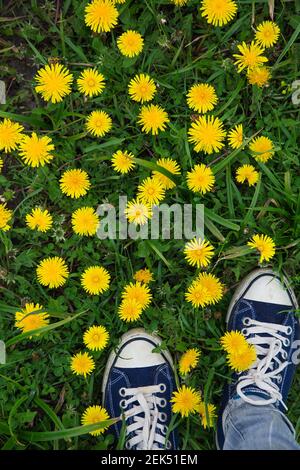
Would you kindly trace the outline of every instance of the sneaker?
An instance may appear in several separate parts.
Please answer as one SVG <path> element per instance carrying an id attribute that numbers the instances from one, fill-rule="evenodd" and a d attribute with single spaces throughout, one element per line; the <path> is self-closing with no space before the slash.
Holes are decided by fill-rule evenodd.
<path id="1" fill-rule="evenodd" d="M 167 351 L 159 353 L 152 351 L 161 344 L 161 339 L 154 335 L 150 334 L 139 328 L 131 330 L 123 336 L 117 351 L 110 354 L 104 375 L 102 387 L 103 397 L 103 403 L 110 417 L 121 417 L 120 421 L 111 427 L 116 438 L 120 438 L 122 426 L 122 414 L 125 422 L 126 434 L 126 448 L 134 450 L 173 449 L 177 449 L 177 433 L 173 430 L 167 435 L 172 414 L 170 400 L 173 392 L 176 388 L 175 384 L 172 359 Z"/>
<path id="2" fill-rule="evenodd" d="M 229 400 L 241 398 L 246 402 L 257 406 L 271 404 L 281 411 L 287 410 L 285 404 L 296 366 L 299 361 L 297 349 L 300 344 L 300 328 L 299 319 L 295 314 L 298 305 L 293 291 L 285 277 L 282 281 L 278 275 L 269 269 L 257 269 L 246 277 L 238 287 L 231 301 L 226 319 L 228 331 L 236 330 L 241 331 L 250 344 L 256 345 L 257 360 L 251 368 L 245 372 L 233 374 L 231 383 L 225 386 L 221 408 L 219 413 L 216 439 L 218 449 L 222 449 L 224 444 L 224 436 L 223 427 L 224 412 Z"/>

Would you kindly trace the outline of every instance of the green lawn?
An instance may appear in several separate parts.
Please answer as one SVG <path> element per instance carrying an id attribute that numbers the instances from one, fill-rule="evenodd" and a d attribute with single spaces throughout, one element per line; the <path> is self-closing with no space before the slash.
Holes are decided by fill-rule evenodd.
<path id="1" fill-rule="evenodd" d="M 270 18 L 268 1 L 239 0 L 237 17 L 221 28 L 211 26 L 199 15 L 199 0 L 190 0 L 186 6 L 177 9 L 167 0 L 128 0 L 118 7 L 120 13 L 119 24 L 107 34 L 93 34 L 84 22 L 84 8 L 87 3 L 78 0 L 50 1 L 0 1 L 0 77 L 7 85 L 7 103 L 0 106 L 0 119 L 7 117 L 25 126 L 26 131 L 50 136 L 55 146 L 55 157 L 49 164 L 36 169 L 25 165 L 14 151 L 6 155 L 2 152 L 4 166 L 0 175 L 0 201 L 14 211 L 12 227 L 7 233 L 0 230 L 0 338 L 7 342 L 7 363 L 0 366 L 0 444 L 3 449 L 104 449 L 115 446 L 108 435 L 97 437 L 62 430 L 79 426 L 82 413 L 90 405 L 101 404 L 101 383 L 108 353 L 118 342 L 119 337 L 132 326 L 158 332 L 177 363 L 182 353 L 189 348 L 198 347 L 202 352 L 198 367 L 181 382 L 201 391 L 206 401 L 219 407 L 223 386 L 230 373 L 218 340 L 225 330 L 225 315 L 232 294 L 240 279 L 259 264 L 258 254 L 243 249 L 254 233 L 263 233 L 274 239 L 277 249 L 270 265 L 289 274 L 297 294 L 300 286 L 299 266 L 300 214 L 299 136 L 300 106 L 292 103 L 292 83 L 300 77 L 300 0 L 275 2 L 275 19 L 281 30 L 280 41 L 266 52 L 273 72 L 269 87 L 259 88 L 248 84 L 245 73 L 238 74 L 233 57 L 239 43 L 252 41 L 254 34 L 253 27 Z M 96 237 L 80 237 L 72 232 L 71 213 L 82 205 L 95 207 L 104 202 L 117 205 L 119 194 L 135 197 L 138 184 L 152 173 L 146 164 L 138 164 L 134 171 L 125 176 L 116 173 L 108 160 L 119 148 L 126 148 L 141 160 L 154 163 L 158 158 L 167 156 L 177 160 L 183 170 L 177 186 L 166 194 L 165 203 L 203 203 L 208 210 L 205 220 L 205 237 L 215 246 L 215 257 L 207 270 L 219 277 L 226 286 L 226 293 L 218 304 L 202 309 L 193 309 L 185 299 L 185 293 L 197 271 L 186 263 L 183 252 L 185 240 L 100 240 Z M 187 107 L 186 92 L 195 82 L 208 82 L 215 87 L 219 100 L 213 113 L 223 121 L 226 131 L 242 122 L 247 139 L 257 133 L 271 138 L 276 148 L 275 156 L 265 164 L 255 162 L 247 146 L 234 152 L 226 145 L 220 152 L 209 155 L 195 152 L 186 137 L 194 113 Z M 56 104 L 47 103 L 35 92 L 33 78 L 38 69 L 54 58 L 67 66 L 76 79 L 85 67 L 96 67 L 106 78 L 106 87 L 99 97 L 84 99 L 73 83 L 72 93 Z M 131 100 L 127 92 L 129 80 L 138 72 L 149 73 L 159 87 L 153 102 L 164 107 L 171 119 L 166 131 L 154 136 L 143 133 L 137 121 L 140 105 Z M 130 324 L 120 321 L 117 312 L 122 290 L 137 270 L 148 266 L 155 280 L 150 284 L 153 300 L 137 322 Z M 103 324 L 110 333 L 110 344 L 102 351 L 94 354 L 96 371 L 86 379 L 73 375 L 70 369 L 70 357 L 84 348 L 81 335 L 92 324 Z M 14 327 L 14 314 L 27 302 L 39 303 L 50 313 L 51 323 L 63 322 L 38 337 L 17 337 L 21 332 Z M 214 430 L 202 428 L 198 415 L 177 420 L 183 449 L 215 449 Z M 37 282 L 35 270 L 40 260 L 50 256 L 61 256 L 66 260 L 71 273 L 65 285 L 57 289 L 48 289 Z M 72 199 L 61 194 L 59 182 L 62 172 L 70 168 L 81 168 L 90 175 L 92 187 L 84 198 Z M 84 269 L 98 263 L 111 273 L 111 287 L 101 296 L 89 296 L 80 286 L 80 276 Z M 202 196 L 187 189 L 185 174 L 197 163 L 209 164 L 217 176 L 214 190 Z M 137 29 L 145 39 L 144 51 L 132 60 L 122 56 L 116 44 L 117 37 L 126 29 Z M 85 117 L 95 109 L 103 109 L 112 116 L 113 128 L 103 139 L 93 137 L 85 131 Z M 29 230 L 25 223 L 26 214 L 39 205 L 48 209 L 54 220 L 53 228 L 45 233 Z M 300 437 L 300 376 L 298 372 L 288 403 L 288 415 Z M 254 187 L 238 184 L 235 179 L 236 168 L 244 163 L 251 163 L 261 172 L 261 179 Z M 61 435 L 48 434 L 60 430 Z"/>

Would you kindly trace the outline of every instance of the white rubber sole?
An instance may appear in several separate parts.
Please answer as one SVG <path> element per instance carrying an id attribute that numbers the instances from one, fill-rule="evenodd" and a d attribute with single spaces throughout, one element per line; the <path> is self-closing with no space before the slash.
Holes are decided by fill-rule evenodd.
<path id="1" fill-rule="evenodd" d="M 102 386 L 102 398 L 104 401 L 104 395 L 106 388 L 107 383 L 109 374 L 111 369 L 120 349 L 124 344 L 133 339 L 140 339 L 145 338 L 155 343 L 156 348 L 162 343 L 162 339 L 158 336 L 154 334 L 150 334 L 146 332 L 143 328 L 136 328 L 128 331 L 121 337 L 119 345 L 117 350 L 111 352 L 108 358 L 106 366 L 103 377 Z M 164 350 L 163 353 L 170 365 L 174 368 L 173 360 L 168 350 Z"/>
<path id="2" fill-rule="evenodd" d="M 278 274 L 271 269 L 267 268 L 258 268 L 246 276 L 241 282 L 237 288 L 234 293 L 227 311 L 226 322 L 227 323 L 229 322 L 230 316 L 233 309 L 238 300 L 243 297 L 243 295 L 248 288 L 251 283 L 259 276 L 263 274 L 269 274 L 274 275 L 280 277 Z M 289 287 L 289 283 L 288 278 L 284 276 L 281 278 L 283 282 L 291 297 L 296 309 L 298 309 L 298 303 L 294 291 Z"/>

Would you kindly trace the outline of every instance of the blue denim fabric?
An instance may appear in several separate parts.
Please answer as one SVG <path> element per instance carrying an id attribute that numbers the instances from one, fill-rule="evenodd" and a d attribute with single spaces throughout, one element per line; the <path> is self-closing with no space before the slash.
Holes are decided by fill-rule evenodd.
<path id="1" fill-rule="evenodd" d="M 292 425 L 285 415 L 276 407 L 272 405 L 260 406 L 256 406 L 245 402 L 240 398 L 230 400 L 223 414 L 223 428 L 225 437 L 223 449 L 226 450 L 300 450 L 300 446 L 295 439 L 295 433 Z"/>

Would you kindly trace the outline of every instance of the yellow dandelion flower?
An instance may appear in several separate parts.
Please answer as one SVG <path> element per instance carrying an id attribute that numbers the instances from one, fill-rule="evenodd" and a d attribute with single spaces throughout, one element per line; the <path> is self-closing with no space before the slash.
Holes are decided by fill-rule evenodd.
<path id="1" fill-rule="evenodd" d="M 10 229 L 10 225 L 8 223 L 11 219 L 13 215 L 13 211 L 12 211 L 6 207 L 6 203 L 0 203 L 0 232 L 1 230 L 5 232 L 9 230 Z"/>
<path id="2" fill-rule="evenodd" d="M 196 84 L 191 87 L 188 92 L 187 97 L 187 101 L 189 108 L 200 113 L 205 113 L 212 110 L 215 106 L 218 100 L 215 89 L 212 85 L 202 83 L 200 84 Z"/>
<path id="3" fill-rule="evenodd" d="M 209 242 L 204 239 L 199 238 L 195 238 L 187 243 L 186 244 L 184 250 L 185 257 L 189 264 L 198 268 L 207 267 L 214 253 L 214 248 Z"/>
<path id="4" fill-rule="evenodd" d="M 202 401 L 199 406 L 197 411 L 199 412 L 201 419 L 201 423 L 205 430 L 208 427 L 213 427 L 216 416 L 217 417 L 215 405 L 211 404 L 210 403 L 206 404 Z"/>
<path id="5" fill-rule="evenodd" d="M 42 305 L 31 303 L 26 303 L 24 307 L 21 311 L 17 311 L 15 314 L 15 327 L 16 327 L 22 330 L 22 332 L 26 332 L 41 328 L 49 324 L 49 315 L 44 309 Z"/>
<path id="6" fill-rule="evenodd" d="M 169 120 L 167 112 L 161 107 L 157 105 L 150 104 L 142 107 L 140 112 L 139 117 L 138 123 L 142 126 L 142 131 L 146 133 L 150 133 L 153 135 L 157 135 L 160 131 L 164 131 Z"/>
<path id="7" fill-rule="evenodd" d="M 90 236 L 95 235 L 99 226 L 100 222 L 99 217 L 95 211 L 92 207 L 83 207 L 74 211 L 72 215 L 72 226 L 75 233 L 81 236 Z"/>
<path id="8" fill-rule="evenodd" d="M 134 298 L 127 298 L 129 299 L 124 299 L 121 303 L 118 309 L 118 314 L 121 320 L 123 321 L 130 322 L 138 320 L 142 313 L 143 309 L 140 303 Z"/>
<path id="9" fill-rule="evenodd" d="M 189 0 L 171 0 L 171 2 L 177 6 L 181 7 L 182 6 L 186 5 L 188 1 Z"/>
<path id="10" fill-rule="evenodd" d="M 0 173 L 1 173 L 4 163 L 2 158 L 0 156 Z"/>
<path id="11" fill-rule="evenodd" d="M 145 268 L 146 269 L 141 269 L 136 272 L 133 277 L 136 281 L 146 284 L 151 283 L 149 282 L 153 281 L 153 275 L 150 271 L 149 269 Z"/>
<path id="12" fill-rule="evenodd" d="M 150 206 L 143 203 L 138 199 L 134 199 L 136 200 L 129 201 L 125 210 L 125 214 L 130 223 L 132 223 L 136 225 L 145 225 L 152 216 L 152 212 Z"/>
<path id="13" fill-rule="evenodd" d="M 252 185 L 256 184 L 259 179 L 259 175 L 258 171 L 251 165 L 245 164 L 243 165 L 237 169 L 236 174 L 236 181 L 240 183 L 243 183 L 247 181 L 249 186 L 254 186 Z"/>
<path id="14" fill-rule="evenodd" d="M 199 192 L 203 195 L 204 194 L 212 189 L 215 182 L 215 178 L 213 173 L 210 167 L 207 167 L 204 163 L 199 165 L 195 165 L 191 171 L 187 172 L 187 182 L 188 188 L 194 192 Z"/>
<path id="15" fill-rule="evenodd" d="M 6 153 L 16 149 L 18 144 L 20 143 L 23 137 L 22 133 L 24 129 L 24 127 L 17 123 L 12 122 L 10 119 L 5 118 L 0 124 L 0 150 L 2 150 Z"/>
<path id="16" fill-rule="evenodd" d="M 270 159 L 272 158 L 275 152 L 274 146 L 272 140 L 267 137 L 263 136 L 261 136 L 253 139 L 249 145 L 249 148 L 253 155 L 256 160 L 257 161 L 265 163 Z"/>
<path id="17" fill-rule="evenodd" d="M 84 353 L 79 352 L 71 358 L 71 369 L 74 374 L 78 375 L 82 375 L 85 377 L 91 373 L 95 368 L 95 364 L 93 358 L 86 352 L 82 352 Z"/>
<path id="18" fill-rule="evenodd" d="M 81 284 L 84 290 L 88 293 L 92 295 L 98 295 L 109 289 L 110 283 L 110 275 L 108 271 L 104 268 L 100 266 L 89 266 L 83 273 L 81 277 Z"/>
<path id="19" fill-rule="evenodd" d="M 49 210 L 42 210 L 40 207 L 32 209 L 31 213 L 26 215 L 26 225 L 32 230 L 36 230 L 41 232 L 45 232 L 49 230 L 52 226 L 53 221 L 52 217 L 48 211 Z"/>
<path id="20" fill-rule="evenodd" d="M 106 409 L 101 406 L 95 405 L 88 407 L 84 412 L 81 419 L 81 424 L 84 425 L 89 425 L 103 422 L 109 420 L 109 415 L 106 410 Z M 108 426 L 99 429 L 95 431 L 93 431 L 89 433 L 93 436 L 98 436 L 103 433 L 107 428 L 108 430 Z"/>
<path id="21" fill-rule="evenodd" d="M 228 364 L 230 368 L 237 372 L 242 372 L 249 369 L 255 362 L 257 358 L 256 350 L 254 345 L 250 345 L 248 344 L 247 348 L 240 352 L 241 353 L 236 353 L 228 354 L 227 358 Z"/>
<path id="22" fill-rule="evenodd" d="M 90 188 L 90 183 L 88 175 L 84 170 L 78 169 L 74 169 L 70 170 L 66 170 L 62 175 L 60 182 L 60 188 L 63 193 L 72 198 L 78 198 L 85 195 Z"/>
<path id="23" fill-rule="evenodd" d="M 232 0 L 203 0 L 201 4 L 202 5 L 200 9 L 202 15 L 206 20 L 209 24 L 213 24 L 215 26 L 222 26 L 226 24 L 233 19 L 237 11 L 237 3 Z"/>
<path id="24" fill-rule="evenodd" d="M 210 304 L 214 304 L 220 300 L 223 296 L 224 290 L 224 286 L 221 282 L 215 275 L 208 273 L 200 273 L 197 278 L 195 282 L 198 284 L 202 285 L 207 291 L 207 303 Z"/>
<path id="25" fill-rule="evenodd" d="M 204 115 L 199 117 L 196 121 L 192 123 L 191 127 L 188 132 L 189 137 L 188 138 L 189 142 L 194 143 L 194 150 L 198 152 L 202 151 L 207 154 L 211 154 L 214 152 L 219 152 L 224 145 L 222 142 L 226 135 L 221 120 L 217 117 Z"/>
<path id="26" fill-rule="evenodd" d="M 260 67 L 258 67 L 248 70 L 247 75 L 248 80 L 251 85 L 257 85 L 258 87 L 262 87 L 268 84 L 271 77 L 271 73 L 269 68 L 264 66 Z"/>
<path id="27" fill-rule="evenodd" d="M 130 300 L 135 300 L 141 307 L 143 311 L 150 304 L 152 297 L 152 295 L 148 286 L 139 282 L 132 283 L 132 282 L 125 286 L 123 291 L 122 293 L 122 297 L 123 301 Z"/>
<path id="28" fill-rule="evenodd" d="M 249 344 L 246 339 L 244 335 L 239 331 L 228 331 L 220 338 L 220 342 L 223 349 L 229 354 L 239 354 L 248 348 Z"/>
<path id="29" fill-rule="evenodd" d="M 104 111 L 93 111 L 87 118 L 86 126 L 88 131 L 93 135 L 98 137 L 102 137 L 111 130 L 112 126 L 112 120 L 110 116 Z"/>
<path id="30" fill-rule="evenodd" d="M 144 204 L 152 206 L 153 205 L 158 205 L 165 195 L 165 191 L 162 185 L 159 180 L 149 177 L 142 181 L 142 182 L 138 187 L 138 191 L 137 195 L 139 200 Z"/>
<path id="31" fill-rule="evenodd" d="M 237 46 L 240 54 L 232 54 L 236 59 L 235 63 L 238 68 L 238 73 L 245 69 L 250 69 L 258 67 L 264 64 L 263 63 L 269 61 L 266 57 L 262 55 L 264 53 L 264 49 L 260 45 L 253 41 L 248 45 L 244 42 L 243 42 Z"/>
<path id="32" fill-rule="evenodd" d="M 109 340 L 109 334 L 107 330 L 104 326 L 100 326 L 92 325 L 88 330 L 84 332 L 83 339 L 84 343 L 88 349 L 92 350 L 97 351 L 104 349 L 106 347 Z"/>
<path id="33" fill-rule="evenodd" d="M 188 373 L 197 366 L 199 360 L 200 354 L 201 354 L 199 350 L 195 348 L 191 348 L 186 351 L 181 357 L 179 361 L 179 370 L 181 375 L 184 375 Z"/>
<path id="34" fill-rule="evenodd" d="M 194 281 L 188 288 L 187 292 L 185 293 L 185 297 L 188 302 L 192 303 L 192 304 L 194 308 L 203 307 L 207 305 L 208 304 L 209 294 L 207 289 L 203 285 L 199 283 Z"/>
<path id="35" fill-rule="evenodd" d="M 180 174 L 180 167 L 176 161 L 169 158 L 162 158 L 156 161 L 157 165 L 165 169 L 171 173 L 171 174 L 178 175 Z M 158 180 L 161 184 L 163 188 L 165 190 L 174 188 L 176 185 L 172 180 L 163 174 L 159 171 L 155 170 L 152 174 L 154 180 Z"/>
<path id="36" fill-rule="evenodd" d="M 232 129 L 228 132 L 228 137 L 229 145 L 232 147 L 230 148 L 236 149 L 241 147 L 243 143 L 243 126 L 244 125 L 240 124 L 238 125 L 237 125 Z"/>
<path id="37" fill-rule="evenodd" d="M 196 412 L 199 406 L 201 401 L 201 393 L 190 387 L 186 387 L 184 384 L 183 386 L 178 388 L 178 391 L 173 392 L 172 397 L 170 401 L 172 404 L 172 409 L 173 413 L 180 413 L 182 417 L 186 417 Z"/>
<path id="38" fill-rule="evenodd" d="M 102 73 L 99 73 L 96 69 L 89 68 L 82 71 L 82 72 L 77 80 L 77 85 L 80 92 L 89 97 L 96 96 L 100 95 L 104 89 L 105 85 L 105 79 Z"/>
<path id="39" fill-rule="evenodd" d="M 260 255 L 260 262 L 261 264 L 264 260 L 268 261 L 274 256 L 275 252 L 275 244 L 272 238 L 266 235 L 258 234 L 257 234 L 252 237 L 252 239 L 246 244 L 250 247 L 259 251 Z"/>
<path id="40" fill-rule="evenodd" d="M 125 0 L 112 0 L 112 3 L 117 4 L 123 4 L 127 1 Z"/>
<path id="41" fill-rule="evenodd" d="M 144 44 L 144 40 L 140 33 L 136 31 L 132 30 L 128 30 L 121 35 L 117 40 L 117 45 L 120 51 L 124 56 L 132 58 L 138 55 L 142 52 Z"/>
<path id="42" fill-rule="evenodd" d="M 51 161 L 54 157 L 51 152 L 54 150 L 54 145 L 52 144 L 52 140 L 49 136 L 38 137 L 34 131 L 31 136 L 25 134 L 19 145 L 19 153 L 23 161 L 28 165 L 32 167 L 36 167 L 43 166 Z"/>
<path id="43" fill-rule="evenodd" d="M 280 29 L 278 25 L 274 22 L 270 21 L 265 21 L 258 25 L 255 36 L 256 41 L 264 48 L 268 48 L 274 45 L 278 40 L 280 33 Z"/>
<path id="44" fill-rule="evenodd" d="M 131 152 L 119 150 L 112 155 L 112 166 L 114 170 L 122 174 L 125 174 L 132 170 L 135 166 L 135 164 L 133 160 L 134 156 Z"/>
<path id="45" fill-rule="evenodd" d="M 156 92 L 156 86 L 153 79 L 149 75 L 145 74 L 141 74 L 135 76 L 130 82 L 128 88 L 130 97 L 135 101 L 143 103 L 147 102 L 152 100 Z"/>
<path id="46" fill-rule="evenodd" d="M 110 31 L 113 27 L 115 27 L 118 21 L 119 13 L 115 6 L 113 2 L 109 0 L 94 0 L 85 7 L 85 24 L 91 28 L 93 32 L 99 33 L 106 32 Z"/>
<path id="47" fill-rule="evenodd" d="M 73 78 L 72 74 L 69 71 L 64 65 L 57 63 L 53 64 L 47 65 L 38 71 L 35 77 L 35 81 L 39 84 L 35 87 L 36 92 L 42 95 L 45 101 L 50 101 L 53 103 L 61 102 L 65 96 L 71 93 L 71 86 Z"/>
<path id="48" fill-rule="evenodd" d="M 56 288 L 64 285 L 69 274 L 68 268 L 65 262 L 62 258 L 56 256 L 54 257 L 49 257 L 41 261 L 38 266 L 36 270 L 38 282 L 42 285 L 51 288 Z"/>

